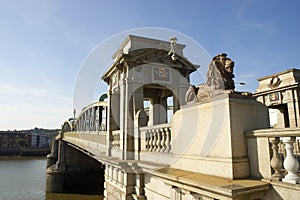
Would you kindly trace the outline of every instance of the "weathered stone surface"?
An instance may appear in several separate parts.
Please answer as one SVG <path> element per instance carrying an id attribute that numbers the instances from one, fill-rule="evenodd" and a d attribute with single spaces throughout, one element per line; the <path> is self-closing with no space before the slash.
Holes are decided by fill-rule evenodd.
<path id="1" fill-rule="evenodd" d="M 265 106 L 251 98 L 236 94 L 217 95 L 215 100 L 205 103 L 199 103 L 192 106 L 185 107 L 174 114 L 172 124 L 172 153 L 179 158 L 171 164 L 171 167 L 196 172 L 228 178 L 243 178 L 249 176 L 249 161 L 247 157 L 247 153 L 246 142 L 244 134 L 245 130 L 250 130 L 269 127 L 268 111 Z"/>

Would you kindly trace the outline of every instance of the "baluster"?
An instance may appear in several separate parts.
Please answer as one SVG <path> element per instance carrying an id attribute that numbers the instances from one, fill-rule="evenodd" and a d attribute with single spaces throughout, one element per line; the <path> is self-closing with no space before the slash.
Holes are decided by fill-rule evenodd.
<path id="1" fill-rule="evenodd" d="M 154 138 L 153 135 L 152 130 L 148 130 L 149 134 L 149 146 L 148 151 L 152 151 L 153 147 L 153 142 Z"/>
<path id="2" fill-rule="evenodd" d="M 159 152 L 160 152 L 161 148 L 162 150 L 161 142 L 162 138 L 160 129 L 158 128 L 154 131 L 156 131 L 157 138 L 156 147 L 157 145 L 156 151 Z"/>
<path id="3" fill-rule="evenodd" d="M 145 133 L 145 147 L 147 151 L 149 148 L 149 143 L 150 137 L 149 130 L 146 130 Z"/>
<path id="4" fill-rule="evenodd" d="M 284 182 L 293 183 L 295 184 L 300 182 L 300 177 L 296 174 L 299 168 L 299 164 L 298 161 L 293 154 L 293 144 L 295 140 L 295 137 L 292 137 L 283 139 L 285 145 L 286 153 L 286 157 L 283 163 L 284 167 L 287 171 L 288 172 L 286 176 L 281 180 Z"/>
<path id="5" fill-rule="evenodd" d="M 164 128 L 162 128 L 160 129 L 162 137 L 161 141 L 161 145 L 162 147 L 161 152 L 164 152 L 166 149 L 166 142 L 165 144 L 166 140 L 166 136 Z"/>
<path id="6" fill-rule="evenodd" d="M 274 170 L 275 171 L 272 175 L 272 180 L 282 180 L 283 175 L 282 175 L 281 171 L 282 167 L 282 161 L 278 153 L 278 145 L 280 141 L 279 142 L 279 137 L 275 137 L 275 138 L 270 140 L 270 142 L 272 145 L 273 155 L 271 161 L 271 166 Z"/>
<path id="7" fill-rule="evenodd" d="M 154 139 L 152 144 L 153 146 L 153 147 L 152 151 L 156 151 L 157 147 L 157 141 L 158 137 L 157 139 L 157 134 L 155 129 L 152 130 Z"/>
<path id="8" fill-rule="evenodd" d="M 166 152 L 170 152 L 171 150 L 171 132 L 170 128 L 165 128 L 166 134 Z"/>

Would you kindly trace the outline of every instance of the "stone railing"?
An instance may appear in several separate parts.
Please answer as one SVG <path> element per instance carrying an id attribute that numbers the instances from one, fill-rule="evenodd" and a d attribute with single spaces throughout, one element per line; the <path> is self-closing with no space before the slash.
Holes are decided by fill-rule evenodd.
<path id="1" fill-rule="evenodd" d="M 300 183 L 299 169 L 299 161 L 300 155 L 299 150 L 300 128 L 287 128 L 285 129 L 270 129 L 251 131 L 247 132 L 246 134 L 248 146 L 248 152 L 256 152 L 258 157 L 261 156 L 261 158 L 254 158 L 253 155 L 248 155 L 250 159 L 250 166 L 251 162 L 258 163 L 259 167 L 262 172 L 263 178 L 272 180 L 273 181 L 279 181 L 291 183 L 298 184 Z M 267 162 L 272 170 L 269 170 L 270 174 L 268 174 L 268 166 L 262 166 Z M 264 158 L 265 154 L 269 156 L 269 158 Z M 250 149 L 256 147 L 256 150 Z M 261 145 L 268 145 L 265 147 Z M 268 152 L 262 152 L 264 151 L 270 151 Z"/>
<path id="2" fill-rule="evenodd" d="M 121 130 L 114 130 L 116 131 L 112 131 L 112 148 L 115 149 L 120 149 L 120 136 Z"/>
<path id="3" fill-rule="evenodd" d="M 161 125 L 157 125 L 145 127 L 140 128 L 141 138 L 141 139 L 145 139 L 143 140 L 141 149 L 145 151 L 152 152 L 163 152 L 167 153 L 171 151 L 171 124 L 159 124 Z"/>

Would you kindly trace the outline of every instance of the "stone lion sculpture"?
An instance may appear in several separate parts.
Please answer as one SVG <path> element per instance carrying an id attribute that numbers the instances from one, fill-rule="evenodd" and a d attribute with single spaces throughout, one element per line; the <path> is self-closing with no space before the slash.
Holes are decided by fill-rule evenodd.
<path id="1" fill-rule="evenodd" d="M 206 100 L 210 100 L 213 96 L 218 95 L 224 93 L 235 93 L 235 84 L 233 78 L 235 77 L 233 73 L 234 63 L 231 59 L 227 57 L 227 54 L 223 53 L 212 58 L 212 60 L 209 65 L 206 77 L 206 84 L 202 84 L 197 87 L 193 85 L 189 88 L 186 94 L 185 99 L 187 103 L 196 102 Z"/>

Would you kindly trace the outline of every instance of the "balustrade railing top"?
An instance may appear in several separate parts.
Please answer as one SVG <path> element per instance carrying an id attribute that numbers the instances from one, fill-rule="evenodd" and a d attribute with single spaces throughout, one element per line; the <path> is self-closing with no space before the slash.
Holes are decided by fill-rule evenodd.
<path id="1" fill-rule="evenodd" d="M 269 129 L 263 129 L 248 131 L 245 132 L 245 136 L 248 137 L 291 137 L 295 136 L 296 137 L 300 137 L 300 128 L 271 128 Z"/>

